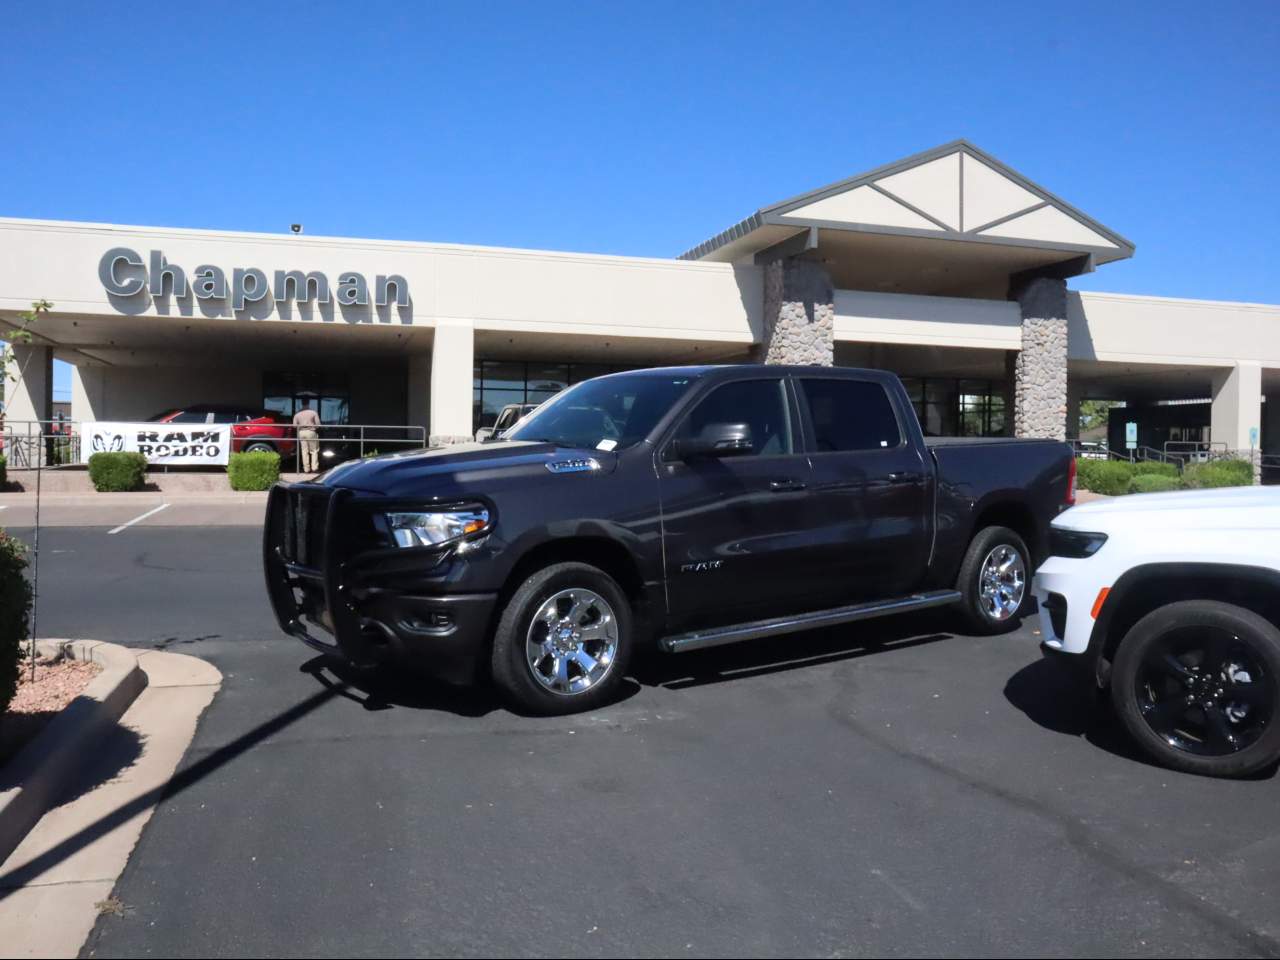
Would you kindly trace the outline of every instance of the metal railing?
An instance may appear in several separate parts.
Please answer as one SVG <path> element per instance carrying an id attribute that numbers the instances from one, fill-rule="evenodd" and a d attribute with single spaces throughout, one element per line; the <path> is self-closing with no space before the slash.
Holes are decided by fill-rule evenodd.
<path id="1" fill-rule="evenodd" d="M 315 428 L 319 435 L 316 441 L 319 470 L 341 462 L 380 454 L 422 449 L 429 445 L 426 427 L 411 425 L 352 424 L 321 424 Z M 296 436 L 297 431 L 307 429 L 288 426 L 289 435 L 274 445 L 282 460 L 282 472 L 291 466 L 294 473 L 314 472 L 304 470 L 304 445 L 307 441 Z M 250 449 L 254 443 L 272 443 L 272 439 L 267 437 L 256 439 L 247 437 L 237 442 L 239 449 Z"/>
<path id="2" fill-rule="evenodd" d="M 81 464 L 81 423 L 70 420 L 8 421 L 0 426 L 0 454 L 6 457 L 8 470 L 18 470 Z M 427 429 L 418 425 L 367 424 L 321 424 L 316 427 L 318 468 L 323 469 L 344 461 L 378 454 L 427 448 L 428 442 Z M 297 437 L 298 428 L 290 424 L 265 425 L 259 434 L 251 429 L 232 435 L 232 452 L 262 449 L 280 454 L 282 472 L 304 473 L 304 441 Z"/>
<path id="3" fill-rule="evenodd" d="M 42 421 L 7 421 L 0 426 L 0 454 L 6 458 L 8 469 L 30 469 L 79 463 L 80 459 L 80 436 L 77 424 L 69 420 L 46 420 Z"/>
<path id="4" fill-rule="evenodd" d="M 1206 462 L 1210 460 L 1225 457 L 1231 454 L 1225 442 L 1199 441 L 1166 441 L 1164 445 L 1164 452 L 1166 456 L 1180 460 L 1184 464 L 1190 462 Z"/>
<path id="5" fill-rule="evenodd" d="M 1109 450 L 1105 443 L 1070 440 L 1073 450 L 1077 457 L 1088 459 L 1105 459 L 1126 462 L 1158 462 L 1172 464 L 1181 472 L 1189 465 L 1228 460 L 1237 460 L 1255 463 L 1255 482 L 1268 485 L 1280 484 L 1280 454 L 1265 454 L 1258 450 L 1230 450 L 1225 442 L 1193 441 L 1167 441 L 1162 449 L 1142 445 L 1121 451 Z"/>

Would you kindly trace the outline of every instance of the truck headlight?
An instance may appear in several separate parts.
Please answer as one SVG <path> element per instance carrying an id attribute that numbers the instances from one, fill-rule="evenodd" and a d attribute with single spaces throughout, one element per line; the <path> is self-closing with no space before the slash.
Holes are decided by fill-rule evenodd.
<path id="1" fill-rule="evenodd" d="M 1090 557 L 1098 551 L 1107 540 L 1107 535 L 1102 533 L 1079 531 L 1055 526 L 1050 528 L 1050 554 L 1054 556 L 1078 559 Z"/>
<path id="2" fill-rule="evenodd" d="M 396 546 L 408 548 L 440 545 L 479 533 L 488 528 L 490 521 L 489 511 L 479 507 L 427 512 L 397 512 L 385 514 Z"/>

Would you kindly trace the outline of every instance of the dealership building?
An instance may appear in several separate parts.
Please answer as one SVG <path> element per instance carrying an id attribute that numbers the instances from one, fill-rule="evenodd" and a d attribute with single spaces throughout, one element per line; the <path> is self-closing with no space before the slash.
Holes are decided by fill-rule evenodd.
<path id="1" fill-rule="evenodd" d="M 1265 404 L 1268 393 L 1280 397 L 1280 306 L 1072 291 L 1069 280 L 1135 254 L 1131 241 L 974 146 L 960 140 L 759 210 L 671 260 L 427 243 L 8 219 L 0 219 L 0 337 L 36 299 L 52 300 L 55 309 L 33 329 L 33 342 L 13 347 L 24 376 L 8 386 L 7 422 L 46 420 L 52 415 L 52 360 L 72 364 L 72 420 L 140 420 L 169 408 L 215 403 L 267 407 L 290 415 L 304 399 L 318 399 L 324 422 L 421 425 L 436 443 L 468 438 L 509 402 L 538 402 L 574 381 L 638 365 L 758 361 L 878 367 L 903 376 L 929 434 L 1068 436 L 1083 398 L 1122 401 L 1143 446 L 1202 439 L 1227 450 L 1280 452 L 1280 402 Z"/>

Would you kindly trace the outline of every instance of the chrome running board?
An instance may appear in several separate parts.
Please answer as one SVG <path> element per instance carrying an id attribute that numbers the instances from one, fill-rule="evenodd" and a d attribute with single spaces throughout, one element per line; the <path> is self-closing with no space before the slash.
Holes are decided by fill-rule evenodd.
<path id="1" fill-rule="evenodd" d="M 878 601 L 795 615 L 707 629 L 665 637 L 660 640 L 660 648 L 669 653 L 682 652 L 857 621 L 908 611 L 948 605 L 961 600 L 961 594 L 954 590 L 936 590 L 887 601 Z"/>

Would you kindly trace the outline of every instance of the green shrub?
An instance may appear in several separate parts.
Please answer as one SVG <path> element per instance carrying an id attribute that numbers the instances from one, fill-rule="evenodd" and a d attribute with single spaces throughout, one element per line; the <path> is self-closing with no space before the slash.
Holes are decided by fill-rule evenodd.
<path id="1" fill-rule="evenodd" d="M 1181 481 L 1177 476 L 1168 476 L 1161 473 L 1147 473 L 1136 474 L 1130 482 L 1130 493 L 1142 493 L 1165 492 L 1183 489 Z"/>
<path id="2" fill-rule="evenodd" d="M 1178 478 L 1180 474 L 1177 466 L 1173 463 L 1146 460 L 1133 463 L 1133 472 L 1135 476 L 1154 475 L 1170 478 Z"/>
<path id="3" fill-rule="evenodd" d="M 279 480 L 280 468 L 280 456 L 273 452 L 244 452 L 230 454 L 228 469 L 228 476 L 231 488 L 240 491 L 255 491 L 266 490 Z"/>
<path id="4" fill-rule="evenodd" d="M 1090 460 L 1080 459 L 1078 470 L 1078 482 L 1081 487 L 1096 493 L 1106 495 L 1120 495 L 1129 492 L 1129 486 L 1134 474 L 1132 464 L 1120 461 Z"/>
<path id="5" fill-rule="evenodd" d="M 4 489 L 7 485 L 7 458 L 2 454 L 0 454 L 0 490 Z"/>
<path id="6" fill-rule="evenodd" d="M 26 550 L 22 543 L 0 530 L 0 713 L 4 712 L 15 693 L 23 643 L 26 639 L 31 600 L 31 589 L 24 572 L 27 565 Z"/>
<path id="7" fill-rule="evenodd" d="M 1185 486 L 1192 489 L 1203 488 L 1213 488 L 1252 485 L 1254 476 L 1253 466 L 1246 460 L 1225 459 L 1202 463 L 1190 464 L 1184 468 L 1183 477 Z"/>
<path id="8" fill-rule="evenodd" d="M 124 492 L 142 489 L 147 465 L 147 461 L 142 454 L 134 452 L 99 452 L 92 455 L 89 460 L 89 475 L 95 489 L 99 492 Z"/>

